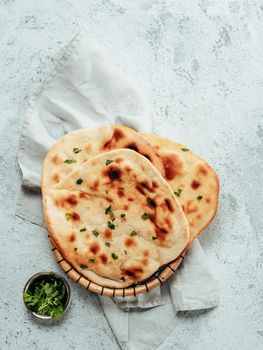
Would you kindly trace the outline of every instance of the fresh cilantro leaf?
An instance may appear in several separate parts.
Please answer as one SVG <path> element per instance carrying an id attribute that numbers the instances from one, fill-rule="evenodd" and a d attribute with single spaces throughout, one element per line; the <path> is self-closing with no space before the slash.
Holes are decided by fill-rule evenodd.
<path id="1" fill-rule="evenodd" d="M 82 151 L 81 149 L 77 148 L 73 148 L 73 152 L 77 154 L 78 153 Z"/>
<path id="2" fill-rule="evenodd" d="M 65 213 L 65 216 L 66 220 L 70 220 L 72 218 L 72 214 L 70 213 Z"/>
<path id="3" fill-rule="evenodd" d="M 126 280 L 124 276 L 123 276 L 119 279 L 125 282 L 125 280 Z"/>
<path id="4" fill-rule="evenodd" d="M 108 159 L 106 161 L 106 165 L 108 165 L 112 163 L 113 162 L 115 161 Z"/>
<path id="5" fill-rule="evenodd" d="M 69 164 L 75 163 L 78 162 L 74 159 L 66 159 L 64 162 L 64 163 Z"/>
<path id="6" fill-rule="evenodd" d="M 173 193 L 178 197 L 180 197 L 182 190 L 183 189 L 178 188 L 176 192 Z"/>
<path id="7" fill-rule="evenodd" d="M 79 266 L 83 269 L 87 269 L 89 267 L 87 265 L 83 264 L 82 264 Z"/>
<path id="8" fill-rule="evenodd" d="M 108 215 L 108 214 L 111 215 L 112 213 L 112 209 L 111 205 L 105 209 L 105 214 Z"/>
<path id="9" fill-rule="evenodd" d="M 115 229 L 115 225 L 109 221 L 108 222 L 108 227 L 111 229 Z"/>
<path id="10" fill-rule="evenodd" d="M 111 246 L 110 242 L 105 242 L 105 244 L 108 248 L 109 247 Z"/>
<path id="11" fill-rule="evenodd" d="M 154 236 L 153 235 L 152 240 L 156 240 L 157 238 L 158 237 Z"/>
<path id="12" fill-rule="evenodd" d="M 124 218 L 126 215 L 127 214 L 121 214 L 121 218 Z"/>
<path id="13" fill-rule="evenodd" d="M 78 184 L 78 185 L 82 184 L 83 180 L 80 178 L 76 180 L 76 184 Z"/>
<path id="14" fill-rule="evenodd" d="M 133 230 L 130 235 L 131 236 L 136 236 L 137 234 L 138 233 L 134 230 Z"/>
<path id="15" fill-rule="evenodd" d="M 92 232 L 95 237 L 98 237 L 99 236 L 99 232 L 97 230 L 93 230 Z"/>
<path id="16" fill-rule="evenodd" d="M 203 197 L 204 196 L 199 195 L 196 199 L 199 201 L 201 201 Z"/>
<path id="17" fill-rule="evenodd" d="M 141 217 L 143 221 L 144 220 L 145 221 L 150 218 L 149 214 L 148 213 L 144 213 Z"/>
<path id="18" fill-rule="evenodd" d="M 189 149 L 187 148 L 181 148 L 182 151 L 185 152 L 189 151 Z"/>
<path id="19" fill-rule="evenodd" d="M 85 232 L 87 229 L 84 227 L 80 229 L 80 232 Z"/>
<path id="20" fill-rule="evenodd" d="M 89 258 L 89 260 L 92 264 L 93 263 L 95 262 L 95 258 L 93 257 L 94 258 Z"/>
<path id="21" fill-rule="evenodd" d="M 114 260 L 118 259 L 118 255 L 117 255 L 114 253 L 112 253 L 111 256 Z"/>

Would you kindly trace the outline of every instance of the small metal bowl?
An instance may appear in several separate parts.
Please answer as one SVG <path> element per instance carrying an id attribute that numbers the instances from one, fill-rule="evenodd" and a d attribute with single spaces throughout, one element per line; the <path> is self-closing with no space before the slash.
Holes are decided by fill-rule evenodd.
<path id="1" fill-rule="evenodd" d="M 64 315 L 68 308 L 70 304 L 71 300 L 71 290 L 69 285 L 65 278 L 60 275 L 60 274 L 53 272 L 39 272 L 29 278 L 25 285 L 23 290 L 23 294 L 27 292 L 35 281 L 39 279 L 41 280 L 44 276 L 48 276 L 52 273 L 58 279 L 63 283 L 66 289 L 66 300 L 64 304 L 64 313 L 58 318 L 60 318 Z M 43 315 L 36 312 L 30 309 L 30 308 L 25 302 L 23 297 L 23 299 L 24 303 L 26 307 L 30 314 L 31 314 L 37 318 L 43 320 L 59 319 L 47 315 Z"/>

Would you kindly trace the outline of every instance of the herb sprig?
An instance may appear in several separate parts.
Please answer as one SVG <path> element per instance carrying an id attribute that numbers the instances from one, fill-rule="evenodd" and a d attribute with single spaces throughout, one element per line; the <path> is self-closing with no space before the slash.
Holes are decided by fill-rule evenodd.
<path id="1" fill-rule="evenodd" d="M 38 280 L 33 283 L 32 288 L 23 294 L 23 298 L 28 307 L 33 311 L 39 314 L 44 315 L 50 316 L 54 318 L 57 318 L 63 315 L 66 295 L 66 289 L 64 285 L 54 274 L 50 273 L 50 275 L 46 276 L 41 280 Z"/>

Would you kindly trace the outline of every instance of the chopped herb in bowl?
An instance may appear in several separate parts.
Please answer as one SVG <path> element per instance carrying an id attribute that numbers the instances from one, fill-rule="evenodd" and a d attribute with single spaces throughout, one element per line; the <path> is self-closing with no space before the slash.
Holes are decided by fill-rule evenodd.
<path id="1" fill-rule="evenodd" d="M 39 273 L 31 277 L 24 288 L 23 297 L 24 302 L 28 310 L 35 316 L 39 318 L 45 319 L 58 318 L 62 316 L 66 310 L 70 302 L 70 288 L 67 282 L 64 278 L 57 274 L 50 272 L 44 273 Z"/>

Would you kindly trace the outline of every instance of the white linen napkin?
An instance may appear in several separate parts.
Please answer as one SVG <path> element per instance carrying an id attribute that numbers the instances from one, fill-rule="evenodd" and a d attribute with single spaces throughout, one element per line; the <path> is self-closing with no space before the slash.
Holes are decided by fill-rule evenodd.
<path id="1" fill-rule="evenodd" d="M 57 140 L 69 131 L 81 128 L 94 127 L 106 124 L 124 124 L 140 131 L 152 131 L 152 120 L 147 105 L 143 99 L 131 85 L 128 80 L 111 65 L 99 48 L 78 34 L 63 50 L 53 71 L 40 87 L 29 99 L 29 106 L 20 142 L 18 159 L 23 176 L 21 190 L 17 199 L 16 215 L 24 219 L 44 227 L 40 191 L 40 178 L 42 162 L 48 150 Z M 174 327 L 177 311 L 210 308 L 216 306 L 218 302 L 218 295 L 216 286 L 201 246 L 197 239 L 187 254 L 181 267 L 166 283 L 145 294 L 134 297 L 113 299 L 106 297 L 100 297 L 102 307 L 110 325 L 122 349 L 156 349 Z"/>

